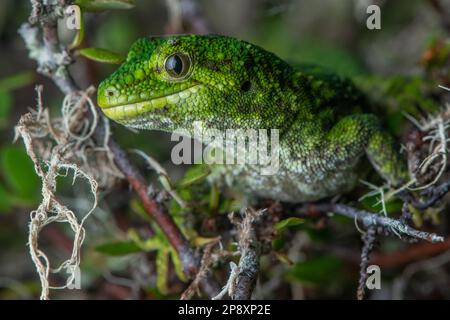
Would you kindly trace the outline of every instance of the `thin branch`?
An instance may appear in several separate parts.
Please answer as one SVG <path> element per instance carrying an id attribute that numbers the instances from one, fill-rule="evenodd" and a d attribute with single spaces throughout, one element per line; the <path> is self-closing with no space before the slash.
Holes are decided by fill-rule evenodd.
<path id="1" fill-rule="evenodd" d="M 265 210 L 254 211 L 250 209 L 245 211 L 242 221 L 241 221 L 233 214 L 230 215 L 230 219 L 236 226 L 238 230 L 239 248 L 241 255 L 237 268 L 236 275 L 232 285 L 229 288 L 229 294 L 233 300 L 246 300 L 250 299 L 254 288 L 256 284 L 257 277 L 259 270 L 259 260 L 261 252 L 261 244 L 256 231 L 257 229 L 257 224 L 261 222 L 261 218 L 265 211 Z"/>
<path id="2" fill-rule="evenodd" d="M 418 230 L 411 227 L 405 223 L 399 220 L 377 214 L 354 208 L 353 207 L 341 204 L 329 203 L 320 203 L 318 204 L 310 205 L 306 207 L 307 213 L 318 211 L 324 213 L 329 212 L 339 214 L 358 221 L 360 223 L 366 228 L 377 226 L 385 228 L 386 230 L 390 230 L 399 235 L 405 235 L 417 239 L 426 240 L 432 242 L 440 242 L 444 241 L 444 238 L 433 233 Z M 305 211 L 305 207 L 299 208 L 300 212 Z"/>

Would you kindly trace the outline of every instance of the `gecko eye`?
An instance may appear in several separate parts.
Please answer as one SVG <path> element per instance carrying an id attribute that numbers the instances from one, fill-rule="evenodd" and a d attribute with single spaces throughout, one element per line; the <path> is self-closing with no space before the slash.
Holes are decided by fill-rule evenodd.
<path id="1" fill-rule="evenodd" d="M 182 53 L 174 53 L 166 58 L 164 65 L 164 67 L 166 71 L 169 75 L 170 76 L 176 79 L 179 79 L 184 77 L 189 72 L 191 65 L 191 61 L 188 55 L 186 55 Z"/>

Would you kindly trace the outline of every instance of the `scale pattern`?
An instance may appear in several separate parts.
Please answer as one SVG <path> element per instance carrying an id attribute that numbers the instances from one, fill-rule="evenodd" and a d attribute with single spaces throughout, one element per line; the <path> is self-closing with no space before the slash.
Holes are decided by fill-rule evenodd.
<path id="1" fill-rule="evenodd" d="M 196 122 L 201 122 L 204 129 L 278 129 L 280 140 L 279 170 L 273 175 L 262 175 L 258 165 L 225 165 L 217 168 L 214 177 L 250 195 L 291 202 L 312 201 L 350 191 L 358 180 L 364 164 L 362 158 L 367 158 L 378 173 L 393 186 L 398 186 L 409 179 L 406 166 L 392 137 L 382 127 L 377 117 L 369 113 L 365 96 L 347 79 L 338 76 L 320 67 L 305 65 L 294 68 L 275 55 L 253 44 L 229 37 L 214 35 L 202 36 L 192 35 L 138 39 L 133 45 L 126 60 L 117 70 L 100 84 L 98 92 L 98 103 L 106 116 L 126 126 L 142 129 L 161 130 L 171 132 L 182 129 L 184 134 L 193 135 Z M 168 70 L 166 60 L 175 55 L 182 58 L 182 71 L 179 76 Z"/>

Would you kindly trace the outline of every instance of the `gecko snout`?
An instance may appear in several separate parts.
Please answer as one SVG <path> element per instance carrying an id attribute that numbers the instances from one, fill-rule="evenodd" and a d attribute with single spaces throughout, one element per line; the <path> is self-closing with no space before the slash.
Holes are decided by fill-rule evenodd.
<path id="1" fill-rule="evenodd" d="M 115 105 L 119 103 L 120 103 L 119 98 L 120 94 L 118 89 L 111 85 L 103 85 L 101 84 L 98 89 L 97 98 L 97 102 L 98 104 L 101 108 L 108 107 Z"/>

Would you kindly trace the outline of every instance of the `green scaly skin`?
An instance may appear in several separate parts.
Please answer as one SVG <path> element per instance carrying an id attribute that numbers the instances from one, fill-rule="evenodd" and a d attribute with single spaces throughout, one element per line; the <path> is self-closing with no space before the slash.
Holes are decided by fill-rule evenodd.
<path id="1" fill-rule="evenodd" d="M 273 54 L 255 45 L 229 37 L 212 35 L 206 36 L 186 35 L 140 39 L 133 44 L 126 60 L 115 72 L 100 84 L 98 92 L 98 103 L 106 116 L 128 127 L 172 132 L 183 127 L 189 136 L 193 134 L 194 121 L 201 121 L 206 128 L 227 129 L 280 129 L 280 160 L 278 173 L 274 175 L 261 175 L 256 165 L 235 166 L 227 165 L 222 167 L 216 177 L 250 195 L 290 202 L 312 201 L 348 192 L 353 188 L 360 177 L 362 159 L 366 157 L 379 174 L 393 186 L 398 186 L 409 180 L 406 166 L 392 137 L 383 130 L 377 117 L 363 110 L 368 110 L 364 95 L 348 80 L 317 67 L 309 66 L 294 68 Z M 184 57 L 182 64 L 184 68 L 180 77 L 166 70 L 166 59 L 174 54 Z"/>

